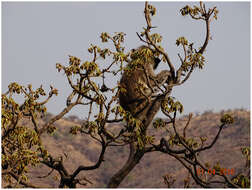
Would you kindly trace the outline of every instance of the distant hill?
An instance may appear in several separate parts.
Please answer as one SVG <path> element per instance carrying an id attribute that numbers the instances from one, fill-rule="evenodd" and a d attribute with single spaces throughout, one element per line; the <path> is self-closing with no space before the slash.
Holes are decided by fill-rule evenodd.
<path id="1" fill-rule="evenodd" d="M 56 122 L 57 130 L 53 135 L 44 135 L 43 140 L 44 144 L 53 155 L 63 155 L 67 152 L 67 157 L 65 163 L 70 172 L 74 170 L 80 165 L 91 165 L 96 162 L 100 149 L 99 145 L 88 137 L 84 135 L 78 135 L 74 136 L 69 133 L 70 128 L 75 125 L 81 123 L 78 117 L 72 116 Z M 219 139 L 212 149 L 202 154 L 201 159 L 204 163 L 208 162 L 212 164 L 219 161 L 222 166 L 229 169 L 235 168 L 235 172 L 239 172 L 245 164 L 241 154 L 240 148 L 246 146 L 250 146 L 250 112 L 242 109 L 224 111 L 231 114 L 235 118 L 235 123 L 223 130 Z M 159 153 L 151 153 L 144 156 L 142 160 L 126 178 L 119 187 L 124 188 L 165 188 L 166 186 L 163 182 L 162 176 L 168 173 L 174 175 L 177 179 L 173 187 L 183 187 L 183 180 L 187 175 L 186 171 L 179 162 L 165 154 Z M 128 155 L 128 147 L 114 147 L 109 149 L 105 155 L 105 161 L 99 169 L 91 171 L 84 171 L 78 176 L 84 176 L 92 182 L 92 185 L 78 187 L 89 187 L 96 188 L 105 187 L 112 175 L 120 169 L 127 159 Z M 188 130 L 188 136 L 208 136 L 208 142 L 212 140 L 218 130 L 219 121 L 221 116 L 224 112 L 216 113 L 209 111 L 202 114 L 194 116 Z M 53 180 L 57 178 L 56 170 L 49 177 L 43 178 L 37 178 L 37 177 L 46 175 L 51 171 L 43 166 L 37 168 L 32 170 L 31 177 L 35 184 L 44 186 L 48 184 L 48 187 L 57 187 L 58 183 Z M 157 140 L 166 135 L 163 130 L 155 131 L 152 128 L 151 133 L 157 134 Z M 187 116 L 182 116 L 177 122 L 178 126 L 185 126 Z M 116 125 L 111 125 L 112 129 Z M 49 113 L 48 117 L 52 116 Z M 40 122 L 45 122 L 41 120 Z"/>

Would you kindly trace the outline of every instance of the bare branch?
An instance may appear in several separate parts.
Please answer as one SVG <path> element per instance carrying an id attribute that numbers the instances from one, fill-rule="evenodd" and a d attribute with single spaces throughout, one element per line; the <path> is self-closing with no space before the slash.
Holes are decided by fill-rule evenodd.
<path id="1" fill-rule="evenodd" d="M 51 175 L 54 170 L 53 167 L 50 172 L 44 176 L 39 176 L 36 178 L 45 178 Z"/>
<path id="2" fill-rule="evenodd" d="M 102 149 L 99 157 L 97 163 L 92 166 L 80 166 L 75 170 L 71 176 L 71 179 L 74 179 L 81 171 L 86 170 L 92 170 L 98 168 L 104 160 L 103 160 L 106 148 L 107 147 L 105 143 L 102 143 Z"/>
<path id="3" fill-rule="evenodd" d="M 210 11 L 209 9 L 208 13 L 206 13 L 205 6 L 205 4 L 203 4 L 204 6 L 205 17 L 206 29 L 206 34 L 205 41 L 203 45 L 199 51 L 198 53 L 199 53 L 203 54 L 205 50 L 205 49 L 208 44 L 210 37 L 210 22 L 209 20 L 214 11 L 215 11 L 216 7 L 215 7 Z"/>
<path id="4" fill-rule="evenodd" d="M 183 130 L 183 137 L 186 138 L 186 130 L 190 123 L 192 116 L 192 115 L 190 112 L 188 119 L 188 120 Z"/>
<path id="5" fill-rule="evenodd" d="M 46 131 L 48 127 L 54 123 L 56 121 L 60 119 L 71 110 L 74 106 L 78 104 L 78 102 L 73 102 L 75 103 L 72 103 L 68 106 L 65 108 L 64 108 L 62 112 L 55 116 L 40 129 L 38 134 L 41 134 Z"/>
<path id="6" fill-rule="evenodd" d="M 147 30 L 146 28 L 145 33 L 147 40 L 150 42 L 147 44 L 151 44 L 158 52 L 164 56 L 169 66 L 170 70 L 171 73 L 174 78 L 175 74 L 175 69 L 169 58 L 167 53 L 166 53 L 162 50 L 152 41 L 149 33 L 151 28 L 152 28 L 150 16 L 150 12 L 148 6 L 148 2 L 146 2 L 145 5 L 145 11 L 144 9 L 146 24 L 147 22 Z"/>
<path id="7" fill-rule="evenodd" d="M 200 148 L 194 151 L 195 152 L 199 152 L 204 150 L 209 149 L 214 145 L 219 137 L 220 134 L 222 130 L 225 125 L 226 124 L 222 124 L 219 128 L 219 130 L 216 136 L 210 145 L 202 148 Z"/>

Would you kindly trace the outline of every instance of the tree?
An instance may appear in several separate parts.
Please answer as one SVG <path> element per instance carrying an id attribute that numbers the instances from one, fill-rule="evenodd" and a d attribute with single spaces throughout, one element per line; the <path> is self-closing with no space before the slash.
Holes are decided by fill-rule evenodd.
<path id="1" fill-rule="evenodd" d="M 209 145 L 205 145 L 206 138 L 200 137 L 200 141 L 195 138 L 187 137 L 186 132 L 192 116 L 190 114 L 182 135 L 177 131 L 176 118 L 177 114 L 183 112 L 183 105 L 170 95 L 174 86 L 180 86 L 188 80 L 195 69 L 203 69 L 205 62 L 203 54 L 208 44 L 210 37 L 210 23 L 217 18 L 218 11 L 216 7 L 207 10 L 202 2 L 197 6 L 191 7 L 187 5 L 180 10 L 182 16 L 189 16 L 194 20 L 203 20 L 206 25 L 206 35 L 205 40 L 201 47 L 197 48 L 184 37 L 176 39 L 176 45 L 182 47 L 184 55 L 177 54 L 180 60 L 180 67 L 176 70 L 167 53 L 161 46 L 162 36 L 150 32 L 155 28 L 152 24 L 151 19 L 156 13 L 156 8 L 146 1 L 144 11 L 147 25 L 138 36 L 142 43 L 153 48 L 166 64 L 171 73 L 171 77 L 161 89 L 160 93 L 154 97 L 136 118 L 126 111 L 118 104 L 118 92 L 126 90 L 119 84 L 110 88 L 108 82 L 113 77 L 118 76 L 128 68 L 125 64 L 129 63 L 131 52 L 126 52 L 123 43 L 126 35 L 122 32 L 111 35 L 105 32 L 101 33 L 101 39 L 103 43 L 113 43 L 114 49 L 105 48 L 103 49 L 96 45 L 91 45 L 88 50 L 93 57 L 91 61 L 83 61 L 74 56 L 69 56 L 69 63 L 65 66 L 59 63 L 56 64 L 57 71 L 64 73 L 72 90 L 66 101 L 66 106 L 59 114 L 48 119 L 43 126 L 38 121 L 39 117 L 44 117 L 47 111 L 45 104 L 59 92 L 53 86 L 47 96 L 42 86 L 37 89 L 33 89 L 31 84 L 25 87 L 14 82 L 10 84 L 6 93 L 2 94 L 2 175 L 7 187 L 37 187 L 26 178 L 30 167 L 35 167 L 42 164 L 58 172 L 60 176 L 59 188 L 67 187 L 74 188 L 78 184 L 84 184 L 89 181 L 85 178 L 77 178 L 81 172 L 99 168 L 104 161 L 104 154 L 109 146 L 128 146 L 130 150 L 127 162 L 122 167 L 110 180 L 108 187 L 118 187 L 123 180 L 139 162 L 145 154 L 157 151 L 170 155 L 179 161 L 187 170 L 195 182 L 202 187 L 211 187 L 216 184 L 223 184 L 229 187 L 249 186 L 248 178 L 244 177 L 232 180 L 222 173 L 220 166 L 216 166 L 215 176 L 220 176 L 223 180 L 208 181 L 198 174 L 199 169 L 206 173 L 209 169 L 199 160 L 199 154 L 213 147 L 224 127 L 233 122 L 233 118 L 229 114 L 224 114 L 220 121 L 218 133 Z M 80 165 L 71 173 L 65 165 L 63 156 L 54 158 L 43 145 L 42 134 L 52 134 L 56 129 L 55 122 L 63 117 L 76 105 L 82 105 L 89 109 L 86 122 L 71 128 L 70 133 L 74 135 L 79 133 L 88 135 L 101 146 L 101 151 L 96 163 L 90 166 Z M 168 138 L 162 138 L 157 142 L 153 136 L 147 135 L 150 127 L 172 130 Z M 124 122 L 121 128 L 112 132 L 107 126 L 108 123 L 117 123 Z M 107 65 L 102 67 L 96 60 L 101 57 L 105 60 L 113 60 Z M 160 109 L 167 118 L 154 120 L 155 115 Z M 18 104 L 14 99 L 14 95 L 20 95 L 24 97 L 24 103 Z M 21 120 L 28 119 L 32 122 L 32 127 L 22 125 Z M 170 184 L 169 177 L 165 177 L 166 183 Z M 46 96 L 45 100 L 41 101 L 41 96 Z M 98 106 L 98 110 L 94 110 L 94 106 Z M 143 58 L 139 54 L 138 59 Z M 136 63 L 136 67 L 141 66 Z"/>

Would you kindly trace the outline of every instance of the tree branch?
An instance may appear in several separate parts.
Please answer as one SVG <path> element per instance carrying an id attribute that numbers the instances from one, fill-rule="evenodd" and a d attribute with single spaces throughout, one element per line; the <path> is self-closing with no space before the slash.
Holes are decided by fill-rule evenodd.
<path id="1" fill-rule="evenodd" d="M 91 166 L 80 166 L 75 170 L 71 176 L 71 179 L 74 179 L 81 171 L 86 170 L 92 170 L 98 168 L 104 160 L 103 160 L 105 152 L 107 146 L 104 141 L 103 143 L 102 141 L 102 149 L 98 160 L 95 165 Z"/>
<path id="2" fill-rule="evenodd" d="M 145 11 L 144 9 L 146 24 L 147 22 L 147 29 L 145 29 L 145 33 L 147 40 L 148 42 L 149 40 L 148 44 L 150 44 L 160 53 L 164 56 L 169 66 L 170 70 L 171 73 L 174 78 L 175 76 L 175 69 L 169 58 L 167 53 L 166 53 L 162 50 L 152 41 L 149 33 L 151 28 L 152 28 L 151 22 L 150 13 L 148 6 L 148 2 L 145 2 Z"/>

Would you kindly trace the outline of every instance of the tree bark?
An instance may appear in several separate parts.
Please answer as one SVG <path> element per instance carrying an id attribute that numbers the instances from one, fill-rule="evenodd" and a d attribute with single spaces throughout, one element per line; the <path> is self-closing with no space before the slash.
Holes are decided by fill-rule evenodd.
<path id="1" fill-rule="evenodd" d="M 134 168 L 140 161 L 143 156 L 144 156 L 145 152 L 144 148 L 142 149 L 137 148 L 135 143 L 131 143 L 130 146 L 130 153 L 127 161 L 124 165 L 110 180 L 108 186 L 108 188 L 117 188 L 124 179 Z M 161 96 L 152 102 L 138 117 L 138 119 L 140 119 L 145 127 L 144 133 L 145 132 L 146 133 L 148 127 L 151 123 L 156 114 L 159 110 L 161 106 L 161 102 L 164 98 L 164 96 Z"/>
<path id="2" fill-rule="evenodd" d="M 117 188 L 123 180 L 130 172 L 139 162 L 141 158 L 142 158 L 144 154 L 144 150 L 141 150 L 137 149 L 135 143 L 131 143 L 130 146 L 130 153 L 127 161 L 123 167 L 115 174 L 114 175 L 110 180 L 110 181 L 108 185 L 109 188 Z"/>

